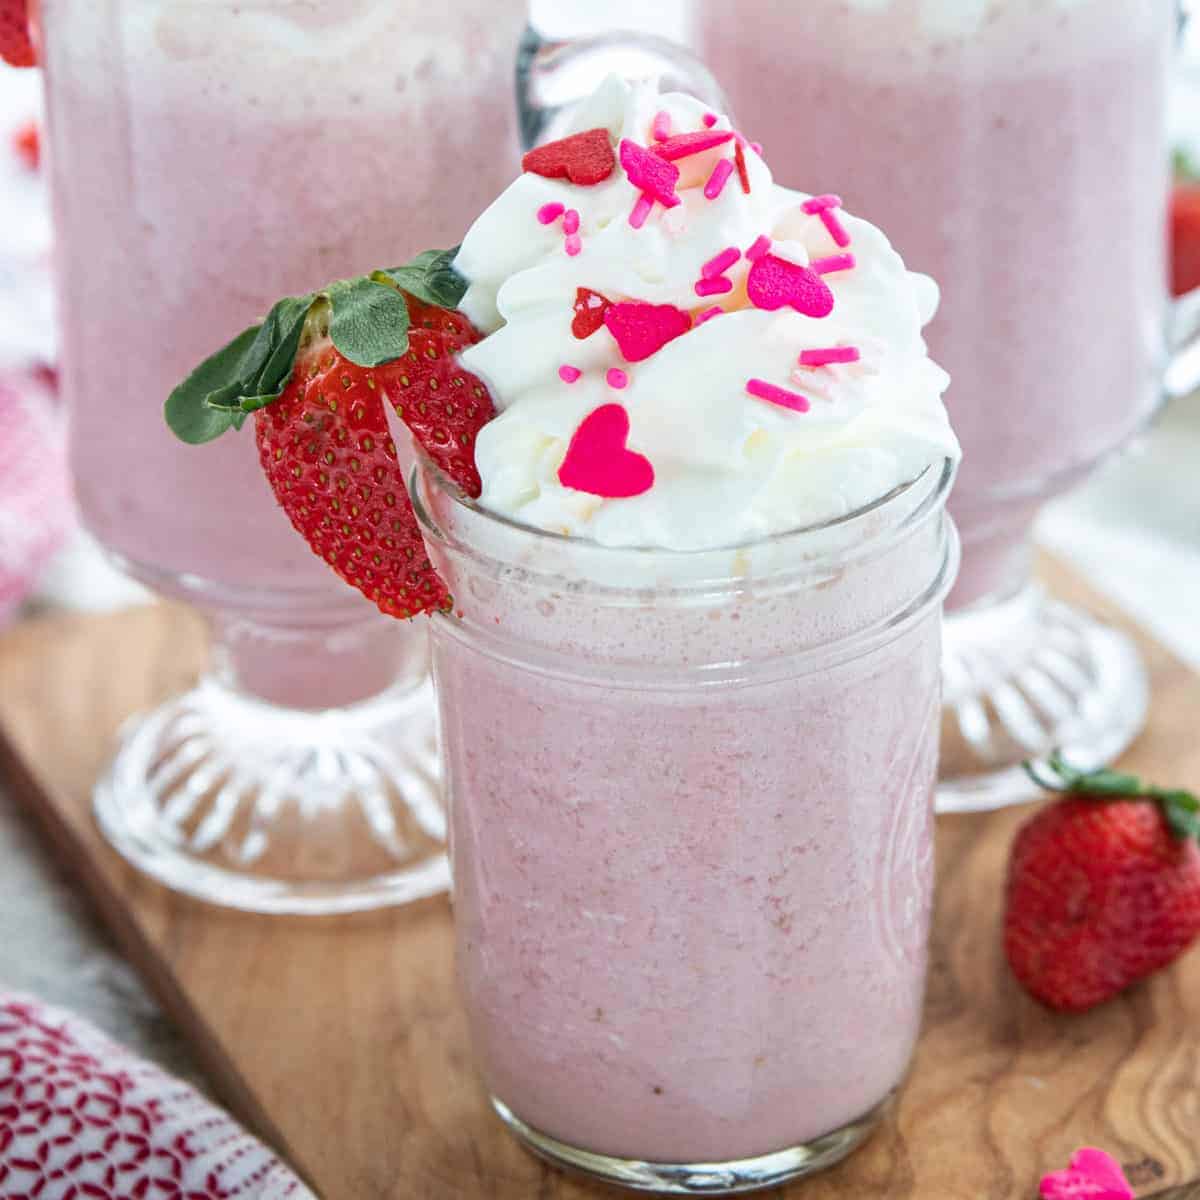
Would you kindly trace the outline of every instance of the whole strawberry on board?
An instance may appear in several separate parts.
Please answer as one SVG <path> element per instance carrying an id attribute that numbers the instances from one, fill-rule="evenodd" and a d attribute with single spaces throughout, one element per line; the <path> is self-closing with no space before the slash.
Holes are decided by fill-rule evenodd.
<path id="1" fill-rule="evenodd" d="M 0 58 L 13 67 L 31 67 L 36 65 L 36 56 L 30 34 L 27 0 L 0 0 Z"/>
<path id="2" fill-rule="evenodd" d="M 478 497 L 481 487 L 474 460 L 475 437 L 495 409 L 482 381 L 458 367 L 456 355 L 480 337 L 456 307 L 467 285 L 450 264 L 456 251 L 426 251 L 407 265 L 332 284 L 316 293 L 280 300 L 261 324 L 252 326 L 199 366 L 168 398 L 164 415 L 181 440 L 199 445 L 240 427 L 252 413 L 262 467 L 279 503 L 315 553 L 389 615 L 403 617 L 450 608 L 452 599 L 428 558 L 387 422 L 385 403 L 391 404 L 427 456 L 468 496 Z"/>
<path id="3" fill-rule="evenodd" d="M 1136 777 L 1109 770 L 1078 771 L 1056 754 L 1049 759 L 1048 774 L 1027 768 L 1036 782 L 1063 797 L 1033 816 L 1018 832 L 1011 851 L 1004 930 L 1005 954 L 1019 982 L 1037 999 L 1055 1009 L 1080 1012 L 1103 1002 L 1177 958 L 1200 932 L 1200 800 L 1189 792 L 1148 786 Z"/>

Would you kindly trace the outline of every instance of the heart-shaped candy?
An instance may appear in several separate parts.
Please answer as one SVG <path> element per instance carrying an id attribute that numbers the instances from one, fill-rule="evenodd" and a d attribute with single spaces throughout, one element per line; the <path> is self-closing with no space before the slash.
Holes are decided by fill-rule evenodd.
<path id="1" fill-rule="evenodd" d="M 571 183 L 584 186 L 597 184 L 608 178 L 615 168 L 616 161 L 607 130 L 603 128 L 595 128 L 548 143 L 528 152 L 522 159 L 522 170 L 545 177 L 568 179 Z"/>
<path id="2" fill-rule="evenodd" d="M 626 445 L 630 427 L 629 415 L 621 404 L 608 403 L 592 411 L 576 429 L 558 473 L 559 482 L 564 486 L 604 498 L 628 498 L 647 492 L 654 484 L 654 469 L 646 457 L 628 449 Z"/>
<path id="3" fill-rule="evenodd" d="M 679 205 L 681 201 L 675 190 L 680 175 L 679 168 L 629 139 L 622 139 L 619 149 L 620 162 L 630 181 L 643 195 L 657 201 L 667 208 Z"/>
<path id="4" fill-rule="evenodd" d="M 811 269 L 788 261 L 770 253 L 762 253 L 755 259 L 747 277 L 747 294 L 752 304 L 758 308 L 771 311 L 790 306 L 804 315 L 816 318 L 827 317 L 834 307 L 834 297 L 828 285 Z"/>
<path id="5" fill-rule="evenodd" d="M 600 293 L 585 287 L 578 287 L 576 293 L 576 297 L 573 307 L 574 314 L 571 327 L 573 335 L 580 340 L 586 339 L 603 326 L 605 314 L 612 302 Z"/>
<path id="6" fill-rule="evenodd" d="M 1048 1174 L 1041 1180 L 1040 1193 L 1042 1200 L 1134 1200 L 1134 1193 L 1117 1161 L 1104 1151 L 1086 1146 L 1077 1151 L 1070 1160 L 1068 1168 Z"/>
<path id="7" fill-rule="evenodd" d="M 604 323 L 616 341 L 624 359 L 630 363 L 642 361 L 658 351 L 663 345 L 687 332 L 692 324 L 690 313 L 669 304 L 659 305 L 640 302 L 623 302 L 610 305 L 603 313 Z"/>

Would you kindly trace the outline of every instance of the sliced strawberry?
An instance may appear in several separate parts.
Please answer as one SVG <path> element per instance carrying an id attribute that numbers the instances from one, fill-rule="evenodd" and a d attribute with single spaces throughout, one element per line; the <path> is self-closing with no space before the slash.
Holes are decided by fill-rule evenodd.
<path id="1" fill-rule="evenodd" d="M 574 314 L 571 327 L 573 335 L 578 339 L 583 340 L 589 337 L 604 325 L 606 312 L 612 302 L 600 293 L 585 287 L 578 287 L 576 294 L 576 299 L 573 306 Z"/>
<path id="2" fill-rule="evenodd" d="M 526 153 L 522 160 L 522 170 L 548 178 L 568 179 L 573 184 L 586 186 L 598 184 L 609 177 L 615 169 L 616 159 L 607 129 L 594 128 L 538 147 Z"/>
<path id="3" fill-rule="evenodd" d="M 408 352 L 399 360 L 378 369 L 379 378 L 396 412 L 426 453 L 447 476 L 471 497 L 478 497 L 482 487 L 474 457 L 475 438 L 480 428 L 495 415 L 492 399 L 481 381 L 460 368 L 456 355 L 479 340 L 479 334 L 463 314 L 407 298 L 411 321 Z"/>
<path id="4" fill-rule="evenodd" d="M 254 411 L 260 461 L 281 506 L 312 549 L 346 581 L 369 597 L 387 614 L 403 618 L 450 607 L 450 594 L 429 560 L 387 425 L 385 401 L 392 404 L 429 458 L 468 495 L 478 496 L 481 485 L 474 461 L 475 436 L 495 411 L 484 384 L 458 366 L 456 355 L 479 338 L 466 318 L 453 309 L 466 286 L 449 265 L 452 251 L 422 256 L 411 265 L 330 287 L 314 295 L 281 301 L 261 326 L 253 327 L 200 366 L 172 395 L 167 404 L 167 422 L 186 442 L 201 443 L 239 426 Z"/>
<path id="5" fill-rule="evenodd" d="M 0 58 L 13 67 L 32 67 L 36 65 L 36 56 L 30 35 L 27 6 L 27 0 L 0 0 Z"/>

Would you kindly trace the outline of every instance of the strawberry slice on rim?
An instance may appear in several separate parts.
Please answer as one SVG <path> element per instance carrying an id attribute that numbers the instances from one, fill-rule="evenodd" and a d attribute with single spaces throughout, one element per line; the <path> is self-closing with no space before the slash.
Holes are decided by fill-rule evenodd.
<path id="1" fill-rule="evenodd" d="M 167 399 L 166 420 L 185 442 L 203 443 L 240 426 L 253 413 L 261 465 L 280 505 L 316 554 L 390 616 L 407 617 L 452 607 L 449 592 L 429 560 L 387 422 L 385 402 L 390 403 L 429 459 L 468 496 L 477 497 L 482 487 L 473 457 L 476 434 L 495 412 L 484 383 L 458 366 L 457 355 L 480 336 L 456 307 L 467 285 L 450 264 L 454 251 L 432 251 L 401 267 L 334 284 L 319 292 L 280 301 L 261 325 L 250 328 L 195 370 Z"/>

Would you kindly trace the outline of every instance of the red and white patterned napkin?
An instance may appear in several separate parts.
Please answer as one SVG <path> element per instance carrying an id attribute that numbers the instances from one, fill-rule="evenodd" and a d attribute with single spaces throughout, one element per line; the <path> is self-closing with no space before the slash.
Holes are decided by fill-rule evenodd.
<path id="1" fill-rule="evenodd" d="M 0 993 L 0 1196 L 5 1200 L 316 1200 L 312 1192 L 269 1150 L 197 1091 L 115 1043 L 79 1017 L 22 996 Z"/>

